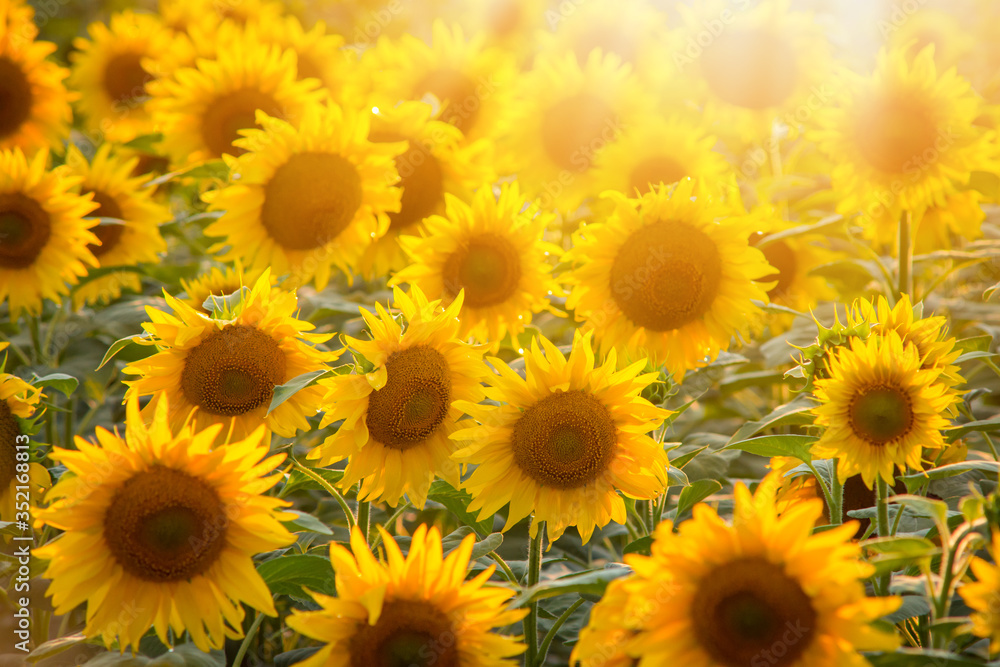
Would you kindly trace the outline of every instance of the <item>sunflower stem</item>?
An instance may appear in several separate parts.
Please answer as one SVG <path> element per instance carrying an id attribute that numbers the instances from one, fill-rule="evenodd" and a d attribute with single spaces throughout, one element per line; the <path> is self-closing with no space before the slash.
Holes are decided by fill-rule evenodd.
<path id="1" fill-rule="evenodd" d="M 535 535 L 531 537 L 529 545 L 527 577 L 527 587 L 530 588 L 538 584 L 540 577 L 545 529 L 545 522 L 538 522 L 535 527 Z M 535 667 L 538 654 L 538 633 L 537 629 L 538 611 L 538 604 L 536 600 L 529 604 L 529 614 L 524 620 L 524 630 L 526 646 L 525 667 Z"/>
<path id="2" fill-rule="evenodd" d="M 655 529 L 657 522 L 656 509 L 658 505 L 658 498 L 643 500 L 644 508 L 644 514 L 646 534 L 648 535 L 652 535 Z"/>
<path id="3" fill-rule="evenodd" d="M 843 484 L 839 478 L 838 469 L 838 459 L 833 457 L 831 465 L 831 493 L 833 504 L 830 508 L 830 525 L 842 525 L 844 520 L 843 513 Z"/>
<path id="4" fill-rule="evenodd" d="M 559 630 L 568 618 L 583 604 L 584 600 L 581 598 L 576 601 L 565 611 L 561 614 L 547 633 L 542 642 L 539 648 L 535 664 L 536 667 L 542 667 L 545 663 L 550 646 L 556 635 Z"/>
<path id="5" fill-rule="evenodd" d="M 397 509 L 394 512 L 386 521 L 383 525 L 387 528 L 393 524 L 406 510 L 410 508 L 411 503 L 407 500 Z M 373 537 L 371 544 L 371 549 L 374 551 L 382 541 L 382 532 L 377 532 Z"/>
<path id="6" fill-rule="evenodd" d="M 42 364 L 41 349 L 41 342 L 40 331 L 39 316 L 32 315 L 28 317 L 29 328 L 34 354 L 34 363 L 38 364 Z"/>
<path id="7" fill-rule="evenodd" d="M 518 579 L 504 559 L 495 552 L 491 552 L 486 555 L 499 564 L 509 582 L 513 585 L 520 586 Z"/>
<path id="8" fill-rule="evenodd" d="M 360 529 L 366 543 L 368 543 L 370 530 L 370 501 L 359 501 L 358 504 L 357 525 Z"/>
<path id="9" fill-rule="evenodd" d="M 898 231 L 898 280 L 896 294 L 897 301 L 904 294 L 912 296 L 912 249 L 911 238 L 912 212 L 906 211 L 900 216 Z"/>
<path id="10" fill-rule="evenodd" d="M 243 659 L 249 648 L 250 644 L 255 636 L 259 627 L 266 616 L 262 613 L 257 612 L 254 620 L 247 632 L 232 663 L 232 667 L 238 667 L 242 664 Z"/>
<path id="11" fill-rule="evenodd" d="M 888 493 L 888 487 L 886 482 L 881 475 L 876 475 L 876 485 L 877 531 L 879 537 L 886 537 L 890 534 L 889 530 L 888 507 L 887 499 Z M 887 595 L 889 591 L 889 586 L 891 574 L 887 573 L 880 576 L 878 582 L 879 583 L 878 590 L 880 590 L 882 595 Z"/>
<path id="12" fill-rule="evenodd" d="M 337 501 L 345 515 L 350 531 L 356 524 L 355 517 L 348 503 L 341 493 L 326 480 L 309 468 L 292 459 L 292 463 L 295 469 L 310 478 L 318 484 Z"/>

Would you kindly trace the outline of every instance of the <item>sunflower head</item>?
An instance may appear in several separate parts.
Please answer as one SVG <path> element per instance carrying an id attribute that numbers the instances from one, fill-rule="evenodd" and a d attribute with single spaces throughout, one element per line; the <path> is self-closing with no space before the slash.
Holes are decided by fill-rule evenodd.
<path id="1" fill-rule="evenodd" d="M 1000 533 L 993 532 L 988 551 L 993 563 L 978 557 L 972 559 L 970 567 L 975 576 L 975 580 L 964 584 L 957 590 L 967 605 L 975 611 L 970 616 L 971 633 L 978 637 L 990 638 L 990 652 L 1000 651 L 1000 616 L 996 613 L 1000 605 L 1000 568 L 995 564 L 1000 556 Z"/>
<path id="2" fill-rule="evenodd" d="M 241 262 L 237 258 L 231 266 L 218 267 L 213 265 L 208 272 L 190 280 L 181 279 L 180 282 L 186 296 L 182 301 L 189 306 L 210 316 L 212 311 L 203 306 L 210 296 L 224 297 L 240 291 L 245 286 L 252 286 L 259 278 L 261 274 L 245 272 Z M 276 283 L 272 275 L 272 287 Z"/>
<path id="3" fill-rule="evenodd" d="M 24 486 L 30 486 L 29 500 L 41 497 L 41 491 L 50 485 L 51 479 L 46 468 L 37 462 L 29 462 L 23 457 L 29 450 L 29 440 L 26 436 L 33 431 L 34 426 L 29 420 L 41 414 L 37 412 L 43 395 L 41 389 L 26 382 L 17 376 L 3 372 L 5 358 L 0 360 L 0 521 L 14 521 L 16 516 L 16 491 L 24 491 Z"/>
<path id="4" fill-rule="evenodd" d="M 177 636 L 186 630 L 200 650 L 222 647 L 225 638 L 242 636 L 243 603 L 273 616 L 276 612 L 268 588 L 253 566 L 252 555 L 291 544 L 295 538 L 279 522 L 294 517 L 279 510 L 287 503 L 263 494 L 280 480 L 280 475 L 269 475 L 285 456 L 268 456 L 263 427 L 222 449 L 211 449 L 222 425 L 196 430 L 191 422 L 175 430 L 169 423 L 167 401 L 161 401 L 148 427 L 143 421 L 136 396 L 128 401 L 126 438 L 98 427 L 96 445 L 77 437 L 75 450 L 56 448 L 49 456 L 66 466 L 67 472 L 47 495 L 51 505 L 36 514 L 43 523 L 66 532 L 34 553 L 49 562 L 44 576 L 53 580 L 48 592 L 60 615 L 87 602 L 87 637 L 100 636 L 108 647 L 117 640 L 121 648 L 135 647 L 151 626 L 166 645 L 170 629 Z M 121 610 L 135 610 L 131 617 Z"/>

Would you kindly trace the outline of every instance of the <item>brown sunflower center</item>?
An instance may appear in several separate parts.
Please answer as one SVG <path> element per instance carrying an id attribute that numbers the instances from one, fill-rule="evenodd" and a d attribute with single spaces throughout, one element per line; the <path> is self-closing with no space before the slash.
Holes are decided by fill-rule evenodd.
<path id="1" fill-rule="evenodd" d="M 30 83 L 22 68 L 16 63 L 5 57 L 0 57 L 0 139 L 4 139 L 18 132 L 30 116 L 34 99 Z"/>
<path id="2" fill-rule="evenodd" d="M 729 667 L 745 667 L 755 660 L 767 659 L 770 666 L 781 667 L 792 665 L 809 646 L 815 634 L 817 615 L 810 598 L 798 582 L 787 575 L 780 566 L 759 557 L 750 556 L 719 566 L 704 577 L 697 589 L 691 604 L 691 610 L 694 633 L 702 649 L 710 655 L 715 663 Z"/>
<path id="3" fill-rule="evenodd" d="M 667 331 L 677 329 L 702 316 L 709 310 L 716 296 L 721 277 L 721 258 L 713 240 L 700 230 L 681 222 L 667 220 L 657 222 L 637 230 L 624 242 L 615 259 L 610 274 L 611 294 L 622 311 L 634 324 L 656 331 Z"/>
<path id="4" fill-rule="evenodd" d="M 651 187 L 662 183 L 667 184 L 676 183 L 687 175 L 687 170 L 679 163 L 671 157 L 664 155 L 656 155 L 640 161 L 633 169 L 630 175 L 629 193 L 638 190 L 641 194 L 649 191 Z"/>
<path id="5" fill-rule="evenodd" d="M 440 116 L 441 120 L 456 126 L 465 134 L 473 126 L 478 116 L 482 100 L 477 92 L 475 82 L 456 70 L 448 68 L 434 70 L 425 75 L 413 88 L 414 98 L 420 98 L 429 93 L 438 99 L 446 107 Z"/>
<path id="6" fill-rule="evenodd" d="M 447 258 L 443 270 L 443 285 L 451 296 L 456 296 L 461 289 L 465 289 L 464 304 L 471 307 L 487 307 L 504 302 L 516 292 L 521 278 L 521 261 L 516 247 L 508 240 L 496 234 L 486 233 L 474 237 Z"/>
<path id="7" fill-rule="evenodd" d="M 935 145 L 938 134 L 937 124 L 926 108 L 898 98 L 873 99 L 862 108 L 857 116 L 855 131 L 855 140 L 861 154 L 872 166 L 884 172 L 897 173 L 924 168 L 939 158 Z"/>
<path id="8" fill-rule="evenodd" d="M 310 250 L 322 247 L 334 239 L 348 227 L 362 203 L 363 195 L 361 178 L 355 166 L 339 155 L 327 153 L 302 153 L 291 156 L 286 163 L 279 167 L 265 187 L 265 199 L 261 214 L 262 223 L 272 238 L 283 247 L 290 250 Z"/>
<path id="9" fill-rule="evenodd" d="M 582 93 L 559 101 L 549 108 L 542 117 L 542 143 L 547 154 L 559 167 L 578 172 L 585 172 L 590 166 L 593 153 L 614 139 L 618 132 L 618 119 L 612 108 L 601 99 L 591 94 Z"/>
<path id="10" fill-rule="evenodd" d="M 906 435 L 913 425 L 914 417 L 911 398 L 908 393 L 896 386 L 882 385 L 868 386 L 854 396 L 849 407 L 849 417 L 852 430 L 860 438 L 873 445 L 881 445 Z"/>
<path id="11" fill-rule="evenodd" d="M 19 192 L 0 194 L 0 267 L 22 269 L 31 266 L 48 242 L 51 234 L 51 223 L 49 215 L 37 201 Z"/>
<path id="12" fill-rule="evenodd" d="M 390 229 L 400 230 L 422 220 L 437 211 L 439 204 L 443 201 L 444 189 L 443 172 L 440 164 L 427 148 L 411 139 L 409 150 L 394 160 L 401 179 L 399 185 L 402 189 L 401 208 L 398 213 L 389 212 Z"/>
<path id="13" fill-rule="evenodd" d="M 217 561 L 226 542 L 227 517 L 224 506 L 214 489 L 202 480 L 181 471 L 158 466 L 129 478 L 114 494 L 104 516 L 104 537 L 110 551 L 120 566 L 128 573 L 142 580 L 156 582 L 170 582 L 186 580 L 203 573 Z"/>
<path id="14" fill-rule="evenodd" d="M 251 88 L 243 88 L 214 99 L 203 114 L 201 131 L 203 140 L 213 157 L 220 158 L 223 154 L 240 155 L 246 150 L 232 146 L 233 142 L 240 138 L 239 130 L 257 128 L 255 114 L 258 109 L 273 117 L 283 116 L 281 107 L 272 96 L 259 90 Z"/>
<path id="15" fill-rule="evenodd" d="M 785 294 L 793 282 L 798 264 L 794 251 L 783 241 L 777 241 L 765 244 L 761 250 L 768 263 L 778 271 L 757 280 L 763 283 L 777 281 L 777 284 L 768 291 L 768 295 L 773 298 L 779 297 Z M 750 243 L 755 246 L 767 236 L 759 232 L 750 236 Z"/>
<path id="16" fill-rule="evenodd" d="M 181 376 L 181 387 L 187 400 L 211 414 L 223 416 L 238 416 L 269 404 L 273 396 L 274 387 L 285 381 L 286 359 L 277 342 L 269 335 L 250 325 L 230 324 L 209 336 L 188 353 Z"/>
<path id="17" fill-rule="evenodd" d="M 0 399 L 0 489 L 7 490 L 16 475 L 16 451 L 17 437 L 22 435 L 19 425 L 16 419 L 5 400 Z"/>
<path id="18" fill-rule="evenodd" d="M 141 62 L 142 55 L 138 53 L 122 53 L 110 59 L 105 67 L 103 83 L 106 92 L 111 99 L 119 104 L 134 105 L 141 102 L 147 95 L 145 86 L 153 77 L 142 67 Z"/>
<path id="19" fill-rule="evenodd" d="M 101 257 L 117 246 L 125 229 L 125 224 L 100 224 L 90 229 L 101 241 L 100 245 L 88 244 L 88 249 L 97 257 Z M 93 201 L 99 205 L 97 209 L 89 215 L 96 217 L 101 217 L 123 219 L 123 213 L 116 200 L 106 193 L 99 191 L 93 191 Z"/>
<path id="20" fill-rule="evenodd" d="M 446 614 L 429 602 L 418 600 L 404 600 L 399 599 L 385 601 L 378 621 L 373 625 L 361 623 L 349 641 L 350 667 L 459 667 L 460 657 L 457 645 L 457 631 Z"/>
<path id="21" fill-rule="evenodd" d="M 616 451 L 617 429 L 608 409 L 593 395 L 580 390 L 556 392 L 542 399 L 526 410 L 514 425 L 511 435 L 515 465 L 541 485 L 563 489 L 577 488 L 591 482 L 608 469 Z"/>
<path id="22" fill-rule="evenodd" d="M 366 422 L 373 439 L 387 446 L 404 451 L 422 442 L 432 435 L 446 417 L 451 403 L 451 386 L 450 369 L 446 360 L 440 352 L 429 346 L 420 345 L 391 353 L 385 364 L 388 379 L 382 389 L 373 391 L 369 398 Z"/>
<path id="23" fill-rule="evenodd" d="M 782 105 L 795 90 L 799 78 L 798 53 L 787 40 L 773 30 L 764 28 L 755 30 L 725 30 L 705 50 L 700 59 L 702 72 L 708 85 L 716 96 L 731 104 L 750 109 L 762 109 Z"/>

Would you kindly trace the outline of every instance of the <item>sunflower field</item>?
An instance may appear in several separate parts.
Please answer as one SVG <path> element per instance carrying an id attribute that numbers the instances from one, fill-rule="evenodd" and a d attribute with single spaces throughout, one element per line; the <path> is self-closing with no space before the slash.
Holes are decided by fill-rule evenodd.
<path id="1" fill-rule="evenodd" d="M 324 667 L 1000 667 L 1000 1 L 974 0 L 0 0 L 0 667 Z"/>

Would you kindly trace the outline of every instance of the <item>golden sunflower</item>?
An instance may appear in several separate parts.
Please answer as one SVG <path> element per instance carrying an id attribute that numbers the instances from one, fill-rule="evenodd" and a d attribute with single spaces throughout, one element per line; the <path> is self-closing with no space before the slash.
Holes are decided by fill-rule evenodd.
<path id="1" fill-rule="evenodd" d="M 694 517 L 675 528 L 672 521 L 662 522 L 656 529 L 651 556 L 625 555 L 635 573 L 619 585 L 624 591 L 624 605 L 616 597 L 596 605 L 591 621 L 601 624 L 586 632 L 591 635 L 616 629 L 602 624 L 618 622 L 636 634 L 623 647 L 639 667 L 674 664 L 692 667 L 744 667 L 758 662 L 779 667 L 798 665 L 866 665 L 859 651 L 896 649 L 899 637 L 871 626 L 872 622 L 900 607 L 900 597 L 866 598 L 863 580 L 874 573 L 874 567 L 861 559 L 860 547 L 850 541 L 856 527 L 853 522 L 821 533 L 811 533 L 822 510 L 819 500 L 806 501 L 778 517 L 774 502 L 778 478 L 773 474 L 763 480 L 753 497 L 743 483 L 736 484 L 733 524 L 727 524 L 706 503 L 694 506 Z M 584 662 L 592 658 L 594 647 L 585 644 L 574 652 Z M 624 609 L 620 615 L 609 614 L 603 607 L 616 602 Z"/>
<path id="2" fill-rule="evenodd" d="M 716 140 L 714 136 L 710 136 L 697 124 L 680 117 L 668 118 L 656 117 L 624 130 L 619 140 L 610 145 L 595 156 L 595 179 L 602 187 L 615 190 L 630 196 L 641 196 L 659 184 L 673 184 L 687 177 L 710 181 L 722 181 L 732 170 L 724 157 L 713 150 Z"/>
<path id="3" fill-rule="evenodd" d="M 430 95 L 441 105 L 440 119 L 457 126 L 470 140 L 492 135 L 509 105 L 509 86 L 516 73 L 512 57 L 501 49 L 486 46 L 484 36 L 480 34 L 467 40 L 460 25 L 449 26 L 439 19 L 432 27 L 432 39 L 430 45 L 410 34 L 405 34 L 395 40 L 383 37 L 378 40 L 376 47 L 365 53 L 361 61 L 372 77 L 372 100 L 379 109 L 391 107 L 401 100 L 421 100 Z"/>
<path id="4" fill-rule="evenodd" d="M 16 23 L 6 25 L 0 23 L 0 128 L 0 150 L 19 147 L 29 154 L 42 148 L 62 149 L 63 141 L 68 137 L 72 118 L 70 102 L 75 97 L 68 92 L 63 82 L 70 71 L 46 59 L 56 50 L 56 45 L 49 42 L 26 39 L 24 30 L 19 30 Z"/>
<path id="5" fill-rule="evenodd" d="M 379 110 L 373 115 L 369 138 L 373 142 L 408 141 L 408 150 L 395 158 L 395 165 L 400 175 L 399 186 L 402 190 L 400 211 L 388 213 L 390 225 L 387 233 L 368 248 L 362 260 L 362 272 L 369 277 L 385 276 L 407 266 L 406 256 L 398 241 L 401 234 L 414 235 L 420 231 L 420 223 L 430 215 L 445 214 L 445 193 L 469 201 L 475 188 L 494 182 L 496 175 L 493 169 L 491 144 L 485 139 L 465 143 L 461 131 L 449 124 L 432 118 L 432 106 L 419 102 L 403 102 L 392 108 Z"/>
<path id="6" fill-rule="evenodd" d="M 987 197 L 977 190 L 964 190 L 947 196 L 945 206 L 929 206 L 911 231 L 914 254 L 922 254 L 952 248 L 983 237 L 982 225 L 986 216 L 981 204 Z M 896 237 L 888 238 L 885 234 L 888 228 L 884 225 L 876 227 L 876 234 L 883 233 L 878 240 L 886 247 L 891 247 L 892 242 L 896 241 Z"/>
<path id="7" fill-rule="evenodd" d="M 452 404 L 458 400 L 477 402 L 484 397 L 479 383 L 488 370 L 482 360 L 483 349 L 459 340 L 458 314 L 462 304 L 461 294 L 441 311 L 438 301 L 429 302 L 417 287 L 408 295 L 395 287 L 394 300 L 406 323 L 405 331 L 381 305 L 376 304 L 377 315 L 361 309 L 373 340 L 345 339 L 347 346 L 375 367 L 366 375 L 339 375 L 319 382 L 326 392 L 325 413 L 321 427 L 343 420 L 338 430 L 308 455 L 326 466 L 349 457 L 341 485 L 346 489 L 363 480 L 359 499 L 385 502 L 395 507 L 406 492 L 415 507 L 423 508 L 430 485 L 437 474 L 458 489 L 459 469 L 449 458 L 455 447 L 449 437 L 457 428 L 462 410 Z"/>
<path id="8" fill-rule="evenodd" d="M 891 238 L 902 212 L 913 213 L 915 223 L 929 206 L 947 206 L 947 198 L 968 183 L 973 170 L 992 171 L 995 167 L 991 131 L 974 123 L 981 112 L 981 103 L 968 84 L 953 69 L 939 74 L 933 60 L 933 47 L 926 48 L 910 60 L 902 50 L 881 51 L 875 73 L 866 78 L 844 72 L 845 84 L 840 104 L 817 112 L 814 139 L 835 163 L 831 185 L 840 199 L 837 210 L 846 215 L 860 212 L 867 231 L 872 237 Z"/>
<path id="9" fill-rule="evenodd" d="M 970 567 L 975 576 L 975 581 L 966 582 L 957 590 L 965 602 L 975 612 L 970 615 L 971 632 L 976 636 L 990 639 L 990 653 L 995 654 L 1000 648 L 1000 615 L 996 612 L 1000 605 L 1000 567 L 996 564 L 1000 553 L 1000 533 L 993 532 L 992 543 L 989 549 L 989 553 L 994 563 L 974 556 L 970 563 Z"/>
<path id="10" fill-rule="evenodd" d="M 622 130 L 632 126 L 648 107 L 630 66 L 622 64 L 618 56 L 591 52 L 583 67 L 571 53 L 561 57 L 544 54 L 537 58 L 533 69 L 518 79 L 508 123 L 497 143 L 502 170 L 517 173 L 529 196 L 540 198 L 544 208 L 557 208 L 567 212 L 575 209 L 589 196 L 602 189 L 595 179 L 594 159 L 598 152 L 619 140 Z"/>
<path id="11" fill-rule="evenodd" d="M 204 230 L 207 235 L 227 238 L 210 249 L 224 261 L 240 258 L 255 272 L 270 266 L 277 275 L 291 274 L 285 283 L 294 287 L 314 281 L 320 291 L 328 284 L 334 265 L 350 277 L 367 246 L 386 233 L 390 223 L 386 212 L 400 210 L 399 176 L 393 161 L 406 148 L 404 143 L 373 143 L 368 140 L 369 120 L 367 113 L 349 108 L 342 109 L 333 103 L 308 107 L 299 118 L 298 127 L 261 113 L 257 118 L 263 129 L 249 131 L 235 144 L 248 152 L 231 162 L 232 179 L 226 188 L 203 195 L 211 209 L 227 212 Z"/>
<path id="12" fill-rule="evenodd" d="M 523 62 L 532 56 L 537 45 L 535 40 L 530 38 L 536 31 L 544 26 L 549 3 L 545 0 L 459 0 L 455 15 L 457 22 L 469 29 L 470 34 L 484 34 L 488 45 L 496 46 L 516 56 L 518 62 Z"/>
<path id="13" fill-rule="evenodd" d="M 201 41 L 205 31 L 216 29 L 223 23 L 230 23 L 241 29 L 246 27 L 271 23 L 279 20 L 284 13 L 284 7 L 279 0 L 158 0 L 159 11 L 166 25 L 178 32 L 184 32 L 197 35 L 200 29 L 203 33 L 197 41 Z M 212 44 L 197 44 L 200 49 L 214 49 Z"/>
<path id="14" fill-rule="evenodd" d="M 17 516 L 15 499 L 19 492 L 22 499 L 26 490 L 28 501 L 34 504 L 51 482 L 47 469 L 39 463 L 29 461 L 29 443 L 20 420 L 27 420 L 34 415 L 43 396 L 40 388 L 35 387 L 14 375 L 1 372 L 4 364 L 0 359 L 0 521 L 28 520 Z"/>
<path id="15" fill-rule="evenodd" d="M 571 667 L 634 667 L 637 661 L 626 653 L 627 642 L 635 636 L 636 632 L 626 627 L 625 621 L 629 599 L 624 587 L 625 581 L 620 579 L 610 582 L 599 603 L 592 607 L 588 624 L 580 630 L 578 642 L 574 645 L 570 660 Z"/>
<path id="16" fill-rule="evenodd" d="M 292 544 L 295 538 L 280 522 L 295 517 L 278 509 L 288 503 L 263 494 L 280 481 L 281 475 L 264 476 L 279 466 L 285 455 L 269 456 L 262 426 L 244 439 L 215 450 L 211 449 L 222 425 L 196 430 L 191 423 L 175 431 L 169 426 L 167 401 L 161 401 L 149 428 L 143 422 L 135 396 L 128 402 L 127 439 L 98 427 L 96 445 L 77 437 L 77 451 L 57 448 L 49 455 L 69 470 L 49 492 L 50 507 L 36 513 L 43 523 L 66 532 L 34 553 L 49 562 L 44 576 L 53 580 L 48 590 L 58 614 L 66 614 L 82 603 L 87 602 L 85 636 L 101 636 L 108 647 L 117 639 L 123 652 L 130 645 L 137 650 L 141 638 L 151 626 L 162 642 L 168 643 L 168 628 L 178 635 L 186 631 L 199 649 L 221 648 L 226 638 L 242 637 L 243 603 L 272 616 L 276 615 L 270 591 L 254 567 L 252 555 Z"/>
<path id="17" fill-rule="evenodd" d="M 272 44 L 266 46 L 250 33 L 227 41 L 215 59 L 198 59 L 194 67 L 179 68 L 168 77 L 149 82 L 146 87 L 151 97 L 147 105 L 157 129 L 169 138 L 162 146 L 178 166 L 243 152 L 232 143 L 240 138 L 240 130 L 254 128 L 257 122 L 255 115 L 258 110 L 277 118 L 300 118 L 307 109 L 318 104 L 322 96 L 314 79 L 296 80 L 295 53 Z"/>
<path id="18" fill-rule="evenodd" d="M 530 352 L 524 356 L 526 380 L 497 357 L 487 359 L 498 372 L 487 379 L 486 397 L 501 404 L 484 405 L 458 400 L 455 405 L 479 423 L 457 431 L 450 437 L 467 445 L 453 456 L 461 462 L 479 465 L 463 485 L 474 496 L 468 511 L 479 510 L 481 519 L 492 515 L 509 502 L 506 530 L 534 511 L 531 534 L 536 535 L 539 522 L 545 521 L 551 542 L 557 540 L 568 526 L 576 526 L 584 543 L 588 541 L 595 527 L 604 527 L 610 520 L 622 524 L 626 521 L 626 506 L 618 491 L 631 498 L 652 499 L 664 491 L 669 462 L 663 448 L 646 434 L 659 427 L 668 413 L 640 396 L 643 389 L 655 380 L 656 374 L 641 374 L 646 364 L 645 358 L 619 370 L 614 350 L 596 367 L 589 334 L 576 331 L 569 358 L 544 337 L 533 338 Z"/>
<path id="19" fill-rule="evenodd" d="M 394 539 L 381 528 L 386 559 L 383 563 L 375 559 L 359 529 L 355 528 L 351 536 L 351 551 L 331 541 L 330 556 L 336 575 L 337 598 L 310 593 L 321 607 L 319 611 L 294 611 L 286 622 L 292 630 L 327 643 L 318 652 L 301 663 L 302 667 L 338 667 L 388 665 L 435 664 L 450 667 L 504 667 L 514 664 L 508 659 L 525 651 L 525 646 L 514 637 L 498 635 L 490 630 L 518 622 L 528 611 L 504 608 L 514 593 L 510 589 L 486 585 L 495 568 L 493 564 L 470 581 L 465 581 L 475 538 L 470 534 L 444 558 L 439 530 L 422 524 L 415 530 L 405 559 Z"/>
<path id="20" fill-rule="evenodd" d="M 617 347 L 650 356 L 655 363 L 665 365 L 680 382 L 687 371 L 715 359 L 720 350 L 726 350 L 734 333 L 744 331 L 748 319 L 761 311 L 750 300 L 767 300 L 765 290 L 754 282 L 774 273 L 761 252 L 747 244 L 755 219 L 745 215 L 732 215 L 732 205 L 719 202 L 702 183 L 685 178 L 672 190 L 662 186 L 634 200 L 616 192 L 608 195 L 616 206 L 605 222 L 582 227 L 565 259 L 577 265 L 563 279 L 574 288 L 565 304 L 598 333 L 602 355 Z"/>
<path id="21" fill-rule="evenodd" d="M 159 225 L 170 220 L 170 210 L 152 199 L 152 191 L 143 185 L 147 178 L 131 176 L 138 163 L 138 158 L 126 159 L 111 154 L 111 144 L 102 144 L 90 164 L 75 146 L 70 145 L 66 163 L 69 172 L 83 179 L 78 187 L 81 194 L 90 194 L 98 207 L 90 216 L 122 220 L 123 224 L 102 223 L 90 229 L 98 238 L 100 243 L 88 245 L 88 250 L 96 257 L 100 267 L 133 266 L 142 263 L 155 263 L 159 261 L 158 253 L 166 252 L 166 245 L 159 231 Z M 123 271 L 91 280 L 74 292 L 73 298 L 74 306 L 78 308 L 84 303 L 106 303 L 120 296 L 123 288 L 141 292 L 139 275 L 131 271 Z"/>
<path id="22" fill-rule="evenodd" d="M 158 352 L 125 368 L 124 373 L 140 376 L 130 382 L 126 397 L 152 395 L 152 399 L 143 411 L 150 417 L 160 402 L 170 397 L 170 425 L 177 430 L 190 420 L 200 430 L 218 422 L 225 426 L 218 438 L 242 439 L 261 425 L 283 437 L 294 437 L 297 431 L 310 429 L 307 418 L 317 412 L 323 398 L 322 388 L 311 386 L 301 389 L 268 414 L 275 387 L 305 373 L 326 369 L 326 364 L 340 355 L 318 349 L 313 345 L 326 342 L 333 334 L 310 334 L 313 325 L 295 318 L 297 300 L 294 293 L 271 287 L 269 271 L 265 271 L 250 290 L 229 309 L 207 316 L 170 295 L 164 295 L 173 315 L 150 307 L 147 312 L 152 321 L 143 325 Z"/>
<path id="23" fill-rule="evenodd" d="M 464 289 L 464 301 L 460 316 L 462 337 L 470 336 L 497 349 L 505 335 L 509 334 L 516 347 L 517 337 L 531 321 L 533 314 L 549 308 L 549 296 L 562 292 L 551 273 L 548 257 L 558 258 L 562 251 L 555 245 L 542 241 L 542 234 L 552 215 L 538 213 L 533 203 L 527 207 L 516 182 L 501 186 L 498 198 L 490 187 L 482 187 L 476 192 L 471 205 L 446 194 L 446 215 L 427 217 L 422 237 L 400 236 L 399 241 L 412 263 L 389 279 L 392 285 L 407 283 L 417 287 L 432 299 L 452 300 Z"/>
<path id="24" fill-rule="evenodd" d="M 207 273 L 203 273 L 196 278 L 190 280 L 180 279 L 181 286 L 186 296 L 182 301 L 190 307 L 211 316 L 211 310 L 203 308 L 205 301 L 211 296 L 226 296 L 239 291 L 244 286 L 252 286 L 260 276 L 260 273 L 250 273 L 245 271 L 240 260 L 234 260 L 233 265 L 221 268 L 213 266 Z M 273 287 L 276 283 L 272 275 L 271 282 Z"/>
<path id="25" fill-rule="evenodd" d="M 855 337 L 850 339 L 850 346 L 843 346 L 831 353 L 828 363 L 829 377 L 815 380 L 815 396 L 820 405 L 813 408 L 817 425 L 826 427 L 821 438 L 813 445 L 812 452 L 816 458 L 839 458 L 838 473 L 842 480 L 860 472 L 866 485 L 871 487 L 877 474 L 892 486 L 894 467 L 922 469 L 922 448 L 936 450 L 945 447 L 940 430 L 950 425 L 943 415 L 960 398 L 941 380 L 942 370 L 936 367 L 923 369 L 917 345 L 903 342 L 897 331 L 890 330 L 880 335 L 872 335 L 866 341 Z"/>
<path id="26" fill-rule="evenodd" d="M 37 37 L 38 31 L 34 21 L 34 8 L 24 0 L 0 0 L 0 34 L 4 34 L 6 39 L 16 40 L 17 45 L 29 43 Z"/>
<path id="27" fill-rule="evenodd" d="M 922 6 L 917 12 L 907 13 L 906 20 L 896 24 L 888 23 L 893 29 L 885 35 L 888 47 L 903 49 L 909 57 L 913 57 L 929 45 L 934 45 L 934 61 L 942 71 L 957 65 L 968 55 L 974 51 L 975 41 L 969 39 L 970 27 L 965 26 L 952 12 Z M 980 20 L 989 21 L 985 16 L 979 15 Z"/>
<path id="28" fill-rule="evenodd" d="M 43 298 L 59 303 L 68 290 L 66 282 L 74 283 L 88 272 L 85 265 L 97 266 L 97 261 L 87 245 L 100 242 L 90 230 L 96 221 L 84 219 L 97 205 L 91 199 L 74 193 L 73 189 L 80 181 L 62 169 L 47 171 L 48 153 L 42 150 L 28 160 L 19 148 L 0 151 L 0 273 L 0 303 L 8 299 L 11 319 L 16 319 L 23 310 L 31 314 L 40 314 Z"/>

